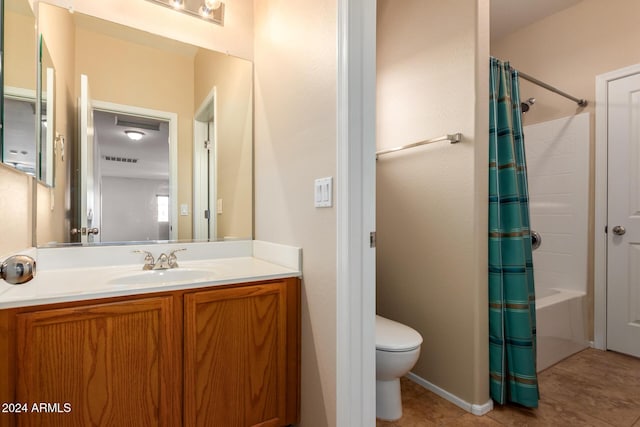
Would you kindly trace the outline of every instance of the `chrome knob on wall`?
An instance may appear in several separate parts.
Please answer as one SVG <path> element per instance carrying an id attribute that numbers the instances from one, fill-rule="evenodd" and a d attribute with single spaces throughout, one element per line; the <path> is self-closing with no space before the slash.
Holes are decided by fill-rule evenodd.
<path id="1" fill-rule="evenodd" d="M 22 284 L 28 282 L 35 276 L 36 268 L 36 261 L 31 257 L 24 255 L 17 255 L 8 258 L 0 264 L 0 278 L 4 279 L 7 283 L 14 284 Z"/>
<path id="2" fill-rule="evenodd" d="M 532 250 L 535 250 L 539 248 L 542 242 L 542 238 L 540 234 L 536 231 L 532 230 L 531 232 L 531 236 Z"/>

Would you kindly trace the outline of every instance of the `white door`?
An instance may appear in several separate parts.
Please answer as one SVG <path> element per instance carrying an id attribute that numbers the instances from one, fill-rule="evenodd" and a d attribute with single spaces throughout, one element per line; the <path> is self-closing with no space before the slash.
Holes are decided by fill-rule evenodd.
<path id="1" fill-rule="evenodd" d="M 98 240 L 95 233 L 96 229 L 94 218 L 96 214 L 95 207 L 94 156 L 94 148 L 93 109 L 90 100 L 88 77 L 82 73 L 81 78 L 81 90 L 79 104 L 79 124 L 80 146 L 80 216 L 80 239 L 82 243 L 90 243 Z"/>
<path id="2" fill-rule="evenodd" d="M 640 357 L 640 73 L 608 82 L 608 174 L 607 293 L 607 347 L 612 350 Z"/>

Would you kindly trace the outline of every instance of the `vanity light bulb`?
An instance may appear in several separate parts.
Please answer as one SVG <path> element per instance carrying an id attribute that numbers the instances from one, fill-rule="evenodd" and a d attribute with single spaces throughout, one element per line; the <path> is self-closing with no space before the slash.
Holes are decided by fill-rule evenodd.
<path id="1" fill-rule="evenodd" d="M 184 0 L 170 0 L 170 5 L 177 9 L 180 9 L 184 7 Z"/>

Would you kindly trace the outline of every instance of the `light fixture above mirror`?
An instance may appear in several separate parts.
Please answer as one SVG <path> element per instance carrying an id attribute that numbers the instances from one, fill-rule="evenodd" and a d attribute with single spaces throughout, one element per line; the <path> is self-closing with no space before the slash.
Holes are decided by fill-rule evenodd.
<path id="1" fill-rule="evenodd" d="M 167 7 L 179 12 L 188 14 L 222 26 L 224 25 L 224 13 L 225 5 L 222 1 L 214 0 L 146 0 Z"/>

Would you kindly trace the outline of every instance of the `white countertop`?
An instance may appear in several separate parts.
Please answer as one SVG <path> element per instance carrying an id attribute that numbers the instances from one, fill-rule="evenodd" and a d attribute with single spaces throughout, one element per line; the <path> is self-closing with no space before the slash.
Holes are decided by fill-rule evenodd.
<path id="1" fill-rule="evenodd" d="M 113 246 L 40 249 L 20 252 L 37 258 L 36 277 L 23 285 L 12 285 L 0 280 L 0 309 L 110 297 L 176 290 L 301 276 L 301 249 L 292 247 L 257 241 L 225 242 L 132 246 Z M 132 251 L 136 249 L 150 250 L 156 257 L 162 252 L 166 252 L 179 247 L 186 247 L 187 251 L 178 253 L 179 268 L 167 270 L 142 271 L 144 255 L 131 256 Z M 135 263 L 109 265 L 109 261 L 135 258 Z"/>

